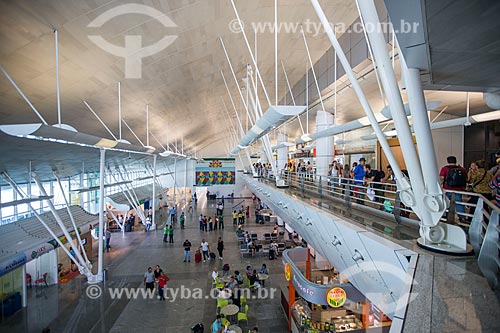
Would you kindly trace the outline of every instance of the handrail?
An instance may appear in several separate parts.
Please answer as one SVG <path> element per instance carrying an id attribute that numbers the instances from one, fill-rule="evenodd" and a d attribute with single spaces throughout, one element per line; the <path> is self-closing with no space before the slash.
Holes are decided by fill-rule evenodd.
<path id="1" fill-rule="evenodd" d="M 393 215 L 397 223 L 405 222 L 418 224 L 418 218 L 410 208 L 406 207 L 401 203 L 397 189 L 396 184 L 380 182 L 371 182 L 367 184 L 363 181 L 358 182 L 351 178 L 327 176 L 320 176 L 307 171 L 292 172 L 281 169 L 280 174 L 285 183 L 303 192 L 307 191 L 319 195 L 320 197 L 327 196 L 334 199 L 343 201 L 347 207 L 365 207 L 369 210 L 374 211 L 380 210 L 385 211 L 385 217 L 389 212 Z M 480 268 L 493 288 L 500 288 L 500 257 L 499 253 L 500 245 L 500 208 L 479 193 L 472 192 L 458 191 L 444 189 L 443 191 L 451 197 L 449 206 L 441 219 L 443 223 L 457 224 L 464 228 L 469 228 L 469 239 L 479 257 Z M 261 176 L 267 179 L 274 178 L 271 173 L 264 171 Z M 367 194 L 368 189 L 374 189 L 373 201 Z M 462 196 L 461 201 L 455 201 L 455 193 Z M 471 202 L 467 202 L 465 198 L 478 197 Z M 458 206 L 462 206 L 461 211 L 457 211 Z M 459 218 L 459 222 L 455 220 L 455 214 Z M 471 212 L 465 212 L 466 206 Z"/>
<path id="2" fill-rule="evenodd" d="M 242 200 L 242 201 L 231 207 L 234 208 L 245 202 L 245 200 Z"/>

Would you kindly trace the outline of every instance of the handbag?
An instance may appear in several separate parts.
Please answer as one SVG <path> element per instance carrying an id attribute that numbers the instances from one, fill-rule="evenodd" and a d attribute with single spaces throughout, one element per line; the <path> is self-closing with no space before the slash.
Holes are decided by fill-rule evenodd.
<path id="1" fill-rule="evenodd" d="M 375 199 L 375 191 L 372 187 L 368 188 L 366 194 L 371 201 L 374 201 Z"/>

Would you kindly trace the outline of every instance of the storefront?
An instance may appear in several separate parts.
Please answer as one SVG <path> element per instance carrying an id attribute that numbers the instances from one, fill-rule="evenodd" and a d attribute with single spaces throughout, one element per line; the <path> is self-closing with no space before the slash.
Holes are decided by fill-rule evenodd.
<path id="1" fill-rule="evenodd" d="M 44 243 L 31 251 L 27 251 L 27 256 L 29 255 L 30 260 L 26 264 L 26 282 L 28 287 L 34 286 L 35 282 L 50 285 L 58 283 L 57 266 L 58 261 L 57 251 L 53 251 L 55 246 L 49 243 Z"/>
<path id="2" fill-rule="evenodd" d="M 358 332 L 368 332 L 377 328 L 377 332 L 389 332 L 391 321 L 367 300 L 365 296 L 348 281 L 341 281 L 341 275 L 328 265 L 323 268 L 312 269 L 311 262 L 310 249 L 304 248 L 287 249 L 283 254 L 284 272 L 288 285 L 282 287 L 282 306 L 288 318 L 290 328 L 293 333 L 303 333 L 345 332 L 349 331 Z"/>
<path id="3" fill-rule="evenodd" d="M 23 289 L 23 268 L 27 259 L 25 253 L 18 253 L 1 262 L 0 263 L 0 319 L 10 316 L 19 310 L 23 305 L 23 295 L 25 291 Z"/>
<path id="4" fill-rule="evenodd" d="M 71 280 L 74 276 L 79 274 L 79 272 L 76 265 L 72 265 L 71 261 L 68 256 L 66 252 L 62 248 L 57 246 L 57 242 L 53 241 L 57 248 L 53 252 L 57 253 L 57 275 L 59 283 L 63 283 Z M 92 236 L 90 231 L 80 234 L 80 236 L 84 249 L 89 259 L 92 258 Z M 64 245 L 69 252 L 70 249 L 70 245 L 67 241 L 66 236 L 62 236 L 58 238 Z M 70 234 L 76 245 L 78 242 L 76 238 L 76 234 L 73 230 Z"/>

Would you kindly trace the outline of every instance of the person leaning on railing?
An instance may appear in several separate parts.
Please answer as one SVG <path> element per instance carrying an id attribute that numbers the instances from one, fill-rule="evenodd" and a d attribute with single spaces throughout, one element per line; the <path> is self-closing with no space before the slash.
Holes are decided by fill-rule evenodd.
<path id="1" fill-rule="evenodd" d="M 480 194 L 488 200 L 492 200 L 493 198 L 491 191 L 488 185 L 494 177 L 490 172 L 485 169 L 485 160 L 479 160 L 471 164 L 468 174 L 469 184 L 469 190 L 474 193 Z M 477 204 L 479 198 L 478 196 L 470 195 L 469 203 Z M 470 206 L 470 210 L 469 213 L 473 215 L 475 211 L 475 206 Z"/>

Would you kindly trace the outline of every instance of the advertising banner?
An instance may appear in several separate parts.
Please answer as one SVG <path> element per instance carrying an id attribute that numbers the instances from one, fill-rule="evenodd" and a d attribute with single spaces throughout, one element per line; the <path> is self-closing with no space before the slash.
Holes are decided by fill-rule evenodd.
<path id="1" fill-rule="evenodd" d="M 234 185 L 236 176 L 235 171 L 235 158 L 221 158 L 219 159 L 206 159 L 197 162 L 195 171 L 196 175 L 196 186 L 226 185 Z"/>

